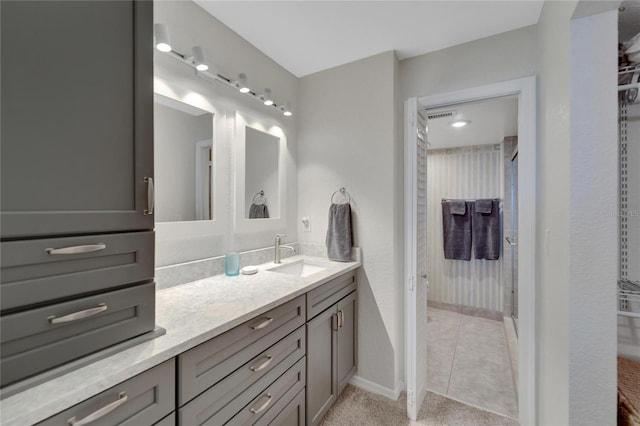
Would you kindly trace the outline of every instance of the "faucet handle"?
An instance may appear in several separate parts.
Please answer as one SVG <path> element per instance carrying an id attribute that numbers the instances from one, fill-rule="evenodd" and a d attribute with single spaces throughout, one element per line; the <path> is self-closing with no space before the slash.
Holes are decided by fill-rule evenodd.
<path id="1" fill-rule="evenodd" d="M 277 233 L 275 236 L 277 237 L 275 238 L 279 238 L 286 237 L 286 234 L 281 234 Z"/>

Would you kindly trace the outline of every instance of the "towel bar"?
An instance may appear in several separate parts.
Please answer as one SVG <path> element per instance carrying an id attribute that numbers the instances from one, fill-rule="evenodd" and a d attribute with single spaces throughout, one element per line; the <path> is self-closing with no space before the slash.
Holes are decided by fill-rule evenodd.
<path id="1" fill-rule="evenodd" d="M 342 195 L 347 197 L 347 203 L 350 203 L 351 199 L 350 200 L 350 195 L 344 187 L 342 187 L 334 192 L 331 197 L 331 202 L 333 205 L 335 195 L 339 193 Z"/>

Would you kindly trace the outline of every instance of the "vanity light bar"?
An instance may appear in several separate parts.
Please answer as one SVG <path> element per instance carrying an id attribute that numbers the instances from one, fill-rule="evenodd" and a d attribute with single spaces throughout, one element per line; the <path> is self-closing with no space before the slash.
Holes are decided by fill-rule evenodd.
<path id="1" fill-rule="evenodd" d="M 271 89 L 265 89 L 264 94 L 258 94 L 249 88 L 247 74 L 240 73 L 237 80 L 233 80 L 212 70 L 214 68 L 207 63 L 203 49 L 199 46 L 192 47 L 192 55 L 188 56 L 173 49 L 170 45 L 168 33 L 165 25 L 161 24 L 155 24 L 156 48 L 160 51 L 189 66 L 194 68 L 197 76 L 207 81 L 211 82 L 216 81 L 224 84 L 250 96 L 264 105 L 278 109 L 283 115 L 288 117 L 293 115 L 293 114 L 288 104 L 277 104 L 272 97 Z"/>

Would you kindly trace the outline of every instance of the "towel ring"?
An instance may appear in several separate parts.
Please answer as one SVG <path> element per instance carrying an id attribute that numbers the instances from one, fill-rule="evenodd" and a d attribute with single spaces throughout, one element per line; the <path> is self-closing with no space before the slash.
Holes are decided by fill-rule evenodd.
<path id="1" fill-rule="evenodd" d="M 343 203 L 346 204 L 350 203 L 350 194 L 346 191 L 347 190 L 343 187 L 334 192 L 331 197 L 331 202 L 333 205 L 335 195 L 339 193 L 343 196 L 346 196 L 347 198 L 347 203 Z"/>
<path id="2" fill-rule="evenodd" d="M 265 191 L 261 190 L 254 195 L 252 199 L 252 204 L 261 205 L 267 204 L 266 203 L 266 197 L 264 196 L 264 192 Z M 259 196 L 262 198 L 260 199 L 256 200 L 256 196 L 257 197 Z M 260 201 L 262 202 L 257 202 Z"/>

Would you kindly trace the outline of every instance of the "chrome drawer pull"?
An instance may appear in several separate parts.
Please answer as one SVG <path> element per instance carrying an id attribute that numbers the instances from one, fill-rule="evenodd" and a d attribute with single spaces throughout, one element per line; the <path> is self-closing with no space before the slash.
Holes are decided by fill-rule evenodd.
<path id="1" fill-rule="evenodd" d="M 68 426 L 81 426 L 86 425 L 99 419 L 103 417 L 111 412 L 126 402 L 128 398 L 126 392 L 119 392 L 119 399 L 90 414 L 83 419 L 77 420 L 75 416 L 68 420 Z"/>
<path id="2" fill-rule="evenodd" d="M 263 328 L 270 324 L 273 320 L 273 318 L 271 317 L 267 317 L 265 320 L 260 323 L 259 324 L 250 326 L 253 330 L 258 330 Z"/>
<path id="3" fill-rule="evenodd" d="M 252 366 L 251 365 L 250 370 L 254 372 L 260 371 L 267 367 L 271 362 L 273 358 L 273 357 L 267 355 L 265 361 L 256 367 L 257 366 Z"/>
<path id="4" fill-rule="evenodd" d="M 341 328 L 343 327 L 344 323 L 344 312 L 341 310 L 339 310 L 338 313 L 338 327 Z"/>
<path id="5" fill-rule="evenodd" d="M 78 254 L 89 253 L 104 250 L 107 246 L 103 243 L 95 243 L 97 244 L 84 245 L 67 247 L 59 248 L 48 248 L 45 250 L 48 254 L 53 255 L 61 255 Z"/>
<path id="6" fill-rule="evenodd" d="M 267 398 L 265 402 L 260 406 L 257 408 L 253 407 L 249 410 L 254 414 L 256 414 L 261 412 L 265 410 L 269 405 L 273 397 L 271 394 L 267 394 L 262 396 Z"/>
<path id="7" fill-rule="evenodd" d="M 70 322 L 90 317 L 107 310 L 108 308 L 105 303 L 100 303 L 97 307 L 91 308 L 81 311 L 66 315 L 62 317 L 51 316 L 47 318 L 50 324 L 54 324 Z"/>
<path id="8" fill-rule="evenodd" d="M 154 211 L 154 206 L 155 202 L 154 197 L 154 185 L 153 178 L 149 177 L 145 177 L 144 180 L 147 184 L 147 207 L 144 211 L 144 215 L 152 215 Z"/>

